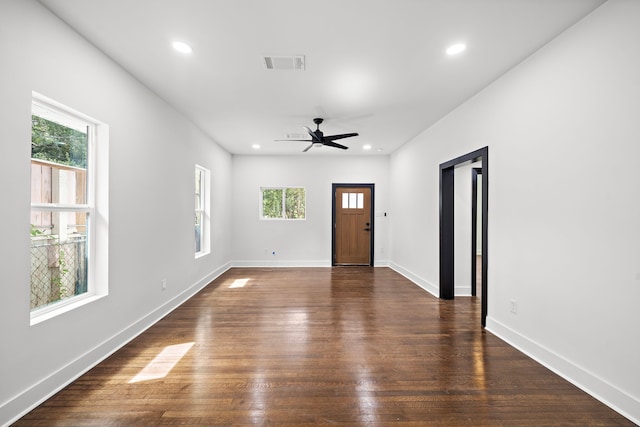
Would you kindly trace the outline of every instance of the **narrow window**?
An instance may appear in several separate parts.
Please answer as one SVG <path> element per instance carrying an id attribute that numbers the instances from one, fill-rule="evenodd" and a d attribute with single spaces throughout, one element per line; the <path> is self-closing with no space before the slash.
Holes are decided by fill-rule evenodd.
<path id="1" fill-rule="evenodd" d="M 209 188 L 210 174 L 208 170 L 196 164 L 195 171 L 195 252 L 196 258 L 209 253 L 210 251 L 210 215 Z"/>
<path id="2" fill-rule="evenodd" d="M 34 94 L 32 103 L 31 176 L 30 250 L 31 256 L 30 304 L 32 319 L 55 310 L 70 303 L 96 294 L 96 286 L 93 280 L 95 263 L 96 176 L 95 149 L 99 123 L 79 113 Z"/>
<path id="3" fill-rule="evenodd" d="M 306 196 L 305 189 L 300 187 L 268 188 L 264 187 L 260 191 L 261 197 L 261 204 L 260 202 L 261 211 L 260 215 L 261 219 L 306 219 Z"/>

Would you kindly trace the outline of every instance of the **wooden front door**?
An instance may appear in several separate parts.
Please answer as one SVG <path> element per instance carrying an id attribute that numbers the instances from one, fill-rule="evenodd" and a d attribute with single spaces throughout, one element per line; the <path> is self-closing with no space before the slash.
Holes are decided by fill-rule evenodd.
<path id="1" fill-rule="evenodd" d="M 373 219 L 371 214 L 372 188 L 368 186 L 349 187 L 345 186 L 336 186 L 334 193 L 334 215 L 335 220 L 334 249 L 334 265 L 371 265 L 371 256 L 373 229 Z"/>

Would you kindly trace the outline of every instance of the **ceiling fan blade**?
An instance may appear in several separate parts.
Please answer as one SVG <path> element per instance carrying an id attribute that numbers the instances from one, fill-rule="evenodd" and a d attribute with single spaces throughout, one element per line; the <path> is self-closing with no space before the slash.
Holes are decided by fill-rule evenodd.
<path id="1" fill-rule="evenodd" d="M 324 145 L 342 149 L 348 149 L 349 147 L 343 145 L 330 141 L 326 141 L 322 144 Z"/>
<path id="2" fill-rule="evenodd" d="M 308 127 L 307 126 L 303 126 L 303 127 L 312 138 L 313 141 L 316 142 L 322 142 L 321 140 L 315 132 Z"/>
<path id="3" fill-rule="evenodd" d="M 313 143 L 307 147 L 303 150 L 303 152 L 307 152 L 310 148 L 312 148 L 314 144 Z"/>
<path id="4" fill-rule="evenodd" d="M 273 141 L 276 142 L 284 142 L 288 141 L 301 142 L 310 142 L 313 140 L 307 139 L 277 139 Z"/>
<path id="5" fill-rule="evenodd" d="M 351 137 L 358 136 L 358 133 L 349 133 L 347 134 L 343 134 L 327 136 L 324 137 L 325 141 L 334 141 L 334 140 L 346 138 Z"/>

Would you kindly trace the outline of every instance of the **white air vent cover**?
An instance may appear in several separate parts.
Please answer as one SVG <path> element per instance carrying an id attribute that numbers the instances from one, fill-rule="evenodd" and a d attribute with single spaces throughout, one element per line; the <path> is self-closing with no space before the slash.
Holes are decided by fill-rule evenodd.
<path id="1" fill-rule="evenodd" d="M 301 140 L 311 140 L 310 136 L 308 134 L 294 133 L 288 133 L 284 135 L 286 139 Z"/>
<path id="2" fill-rule="evenodd" d="M 305 70 L 305 59 L 304 55 L 296 55 L 292 56 L 266 56 L 262 58 L 267 69 L 282 70 Z"/>

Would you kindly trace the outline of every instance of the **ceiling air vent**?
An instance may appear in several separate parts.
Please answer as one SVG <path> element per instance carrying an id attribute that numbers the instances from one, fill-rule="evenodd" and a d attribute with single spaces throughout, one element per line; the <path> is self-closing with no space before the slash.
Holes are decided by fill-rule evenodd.
<path id="1" fill-rule="evenodd" d="M 288 139 L 297 140 L 310 139 L 308 134 L 296 133 L 287 133 L 286 135 L 285 133 L 285 138 Z"/>
<path id="2" fill-rule="evenodd" d="M 305 70 L 305 59 L 304 55 L 295 55 L 293 56 L 265 56 L 263 59 L 265 65 L 267 69 L 282 70 Z"/>

